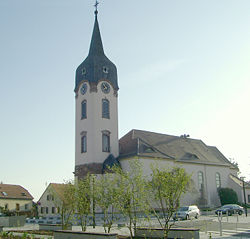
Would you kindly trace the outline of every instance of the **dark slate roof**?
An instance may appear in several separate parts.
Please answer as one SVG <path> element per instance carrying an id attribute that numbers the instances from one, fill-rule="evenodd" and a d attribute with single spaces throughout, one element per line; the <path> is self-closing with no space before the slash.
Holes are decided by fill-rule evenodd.
<path id="1" fill-rule="evenodd" d="M 98 21 L 96 14 L 95 20 L 89 52 L 87 57 L 79 66 L 76 71 L 75 86 L 75 92 L 77 91 L 79 86 L 81 82 L 85 80 L 92 84 L 97 85 L 100 80 L 105 80 L 109 82 L 117 92 L 118 88 L 117 75 L 117 71 L 116 67 L 105 55 L 101 38 Z M 106 73 L 103 71 L 103 67 L 105 67 L 109 70 Z M 84 75 L 83 73 L 84 70 Z"/>
<path id="2" fill-rule="evenodd" d="M 4 184 L 0 184 L 0 199 L 16 199 L 21 200 L 19 199 L 26 200 L 33 200 L 33 198 L 29 192 L 26 189 L 19 185 Z"/>
<path id="3" fill-rule="evenodd" d="M 114 166 L 120 166 L 120 162 L 117 160 L 118 159 L 114 157 L 113 154 L 110 154 L 105 160 L 103 164 L 102 174 L 103 172 L 104 174 L 106 170 L 107 171 Z"/>
<path id="4" fill-rule="evenodd" d="M 157 133 L 139 130 L 132 130 L 124 136 L 119 140 L 120 146 L 120 154 L 119 159 L 126 158 L 137 155 L 138 156 L 157 158 L 164 158 L 171 159 L 176 161 L 183 162 L 210 164 L 222 165 L 231 167 L 235 168 L 217 148 L 213 146 L 208 146 L 202 141 L 197 139 L 187 138 Z"/>

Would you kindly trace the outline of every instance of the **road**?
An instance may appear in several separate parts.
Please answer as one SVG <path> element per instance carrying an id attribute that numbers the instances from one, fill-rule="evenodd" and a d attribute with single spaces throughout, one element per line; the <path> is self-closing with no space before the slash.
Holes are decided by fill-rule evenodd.
<path id="1" fill-rule="evenodd" d="M 201 216 L 197 219 L 193 219 L 189 220 L 173 222 L 175 227 L 188 228 L 196 228 L 200 229 L 200 239 L 206 239 L 210 238 L 211 233 L 211 238 L 215 239 L 219 238 L 228 239 L 245 239 L 250 238 L 250 216 L 246 217 L 245 215 L 238 216 L 234 215 L 229 217 L 224 216 L 221 221 L 222 229 L 222 236 L 220 236 L 220 224 L 217 216 L 213 215 L 209 215 L 205 216 Z M 38 224 L 27 224 L 21 228 L 4 228 L 5 231 L 14 230 L 34 230 L 38 229 Z M 124 227 L 120 228 L 115 226 L 111 230 L 111 232 L 117 233 L 121 235 L 129 235 L 128 228 Z M 88 227 L 87 231 L 99 232 L 103 232 L 103 227 L 97 226 L 95 229 Z M 153 219 L 148 226 L 153 227 L 159 227 L 156 219 Z M 73 226 L 72 230 L 80 231 L 82 227 L 78 226 Z M 147 223 L 143 225 L 146 226 Z"/>
<path id="2" fill-rule="evenodd" d="M 234 215 L 229 217 L 225 216 L 223 217 L 221 221 L 222 233 L 222 237 L 232 238 L 250 238 L 250 217 L 246 217 L 245 215 L 237 216 L 238 215 Z M 217 237 L 220 238 L 220 222 L 217 216 L 211 215 L 209 216 L 202 216 L 198 219 L 183 221 L 179 221 L 175 223 L 174 227 L 196 228 L 200 228 L 201 235 L 211 233 L 213 238 Z M 202 237 L 205 238 L 209 238 L 207 237 Z"/>

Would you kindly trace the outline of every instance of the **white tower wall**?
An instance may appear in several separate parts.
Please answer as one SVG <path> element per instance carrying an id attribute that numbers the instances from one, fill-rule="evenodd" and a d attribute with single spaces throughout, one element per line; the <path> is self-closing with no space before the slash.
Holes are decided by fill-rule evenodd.
<path id="1" fill-rule="evenodd" d="M 97 92 L 94 91 L 90 92 L 90 84 L 86 81 L 82 82 L 76 93 L 75 110 L 75 117 L 76 121 L 75 128 L 75 166 L 82 165 L 92 163 L 103 163 L 106 158 L 113 153 L 114 157 L 118 157 L 119 153 L 118 136 L 118 119 L 117 94 L 114 90 L 110 84 L 110 92 L 107 94 L 103 93 L 101 89 L 101 84 L 103 81 L 98 82 L 97 88 Z M 102 131 L 106 130 L 110 132 L 110 152 L 102 152 Z M 102 118 L 102 99 L 107 99 L 110 104 L 110 119 Z M 87 141 L 87 152 L 81 153 L 81 133 L 86 131 Z M 84 99 L 87 103 L 87 119 L 81 119 L 81 104 Z M 83 95 L 79 92 L 83 83 L 87 83 L 87 92 Z"/>

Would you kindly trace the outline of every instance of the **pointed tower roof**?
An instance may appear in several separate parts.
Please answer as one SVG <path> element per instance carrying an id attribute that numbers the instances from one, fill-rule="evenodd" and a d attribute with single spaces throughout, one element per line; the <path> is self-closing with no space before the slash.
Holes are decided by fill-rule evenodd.
<path id="1" fill-rule="evenodd" d="M 97 17 L 97 13 L 95 16 L 94 30 L 93 28 L 93 30 L 91 42 L 89 51 L 89 55 L 96 56 L 103 56 L 104 54 L 103 46 L 101 38 L 100 30 L 99 29 L 99 25 Z"/>
<path id="2" fill-rule="evenodd" d="M 118 89 L 117 76 L 117 71 L 116 67 L 106 56 L 104 52 L 98 21 L 97 16 L 97 9 L 95 12 L 95 19 L 91 42 L 88 56 L 79 66 L 76 71 L 75 92 L 77 92 L 80 85 L 82 81 L 88 81 L 90 85 L 91 91 L 96 91 L 97 89 L 96 87 L 99 81 L 105 80 L 109 82 L 117 93 Z"/>

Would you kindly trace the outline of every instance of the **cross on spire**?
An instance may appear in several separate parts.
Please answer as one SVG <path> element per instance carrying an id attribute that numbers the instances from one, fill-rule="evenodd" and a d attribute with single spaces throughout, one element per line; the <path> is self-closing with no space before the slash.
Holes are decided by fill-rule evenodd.
<path id="1" fill-rule="evenodd" d="M 95 14 L 97 17 L 98 12 L 97 7 L 98 9 L 99 2 L 96 0 L 95 5 L 94 3 L 95 10 Z"/>

